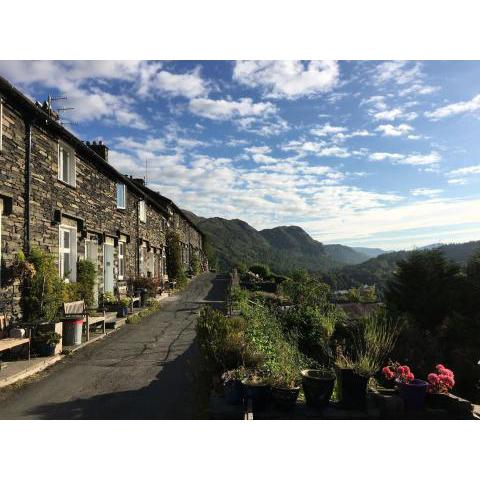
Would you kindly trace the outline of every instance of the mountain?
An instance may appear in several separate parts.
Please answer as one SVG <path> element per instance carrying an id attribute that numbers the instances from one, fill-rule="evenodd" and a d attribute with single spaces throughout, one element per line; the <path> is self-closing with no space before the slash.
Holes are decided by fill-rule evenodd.
<path id="1" fill-rule="evenodd" d="M 348 288 L 352 286 L 364 284 L 376 284 L 379 289 L 383 289 L 395 268 L 397 262 L 406 258 L 411 251 L 397 251 L 383 254 L 357 265 L 348 265 L 344 266 L 331 275 L 325 277 L 325 280 L 331 284 L 334 288 L 341 289 Z M 469 259 L 476 251 L 480 249 L 480 241 L 472 241 L 464 243 L 441 244 L 436 248 L 435 245 L 429 246 L 430 249 L 437 248 L 444 254 L 446 258 L 463 266 L 465 266 Z M 425 250 L 429 248 L 424 247 L 418 250 Z"/>
<path id="2" fill-rule="evenodd" d="M 370 259 L 370 258 L 374 258 L 385 253 L 390 253 L 387 251 L 383 250 L 379 248 L 359 247 L 352 247 L 356 252 L 364 254 Z"/>
<path id="3" fill-rule="evenodd" d="M 206 234 L 210 248 L 218 263 L 218 269 L 225 270 L 239 264 L 250 265 L 254 263 L 265 263 L 274 271 L 278 273 L 285 273 L 296 269 L 303 268 L 313 271 L 325 271 L 348 264 L 357 264 L 369 259 L 367 255 L 360 253 L 349 247 L 341 245 L 325 245 L 315 240 L 301 228 L 297 226 L 282 226 L 258 231 L 245 222 L 237 219 L 229 220 L 217 217 L 211 218 L 200 217 L 188 211 L 184 211 L 185 215 Z"/>
<path id="4" fill-rule="evenodd" d="M 435 244 L 430 244 L 425 246 L 419 247 L 418 246 L 418 250 L 429 250 L 439 248 L 443 246 L 445 244 L 441 243 L 433 243 Z"/>

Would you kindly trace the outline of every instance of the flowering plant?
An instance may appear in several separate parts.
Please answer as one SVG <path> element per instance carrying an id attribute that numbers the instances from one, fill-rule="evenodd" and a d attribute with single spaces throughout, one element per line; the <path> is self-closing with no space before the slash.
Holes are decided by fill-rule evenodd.
<path id="1" fill-rule="evenodd" d="M 391 365 L 386 366 L 382 369 L 382 373 L 387 380 L 391 380 L 395 379 L 403 383 L 408 383 L 414 380 L 414 375 L 411 371 L 409 366 L 405 365 L 400 365 L 397 361 Z"/>
<path id="2" fill-rule="evenodd" d="M 427 378 L 429 383 L 428 392 L 433 393 L 448 393 L 449 390 L 452 389 L 455 384 L 454 375 L 453 371 L 449 370 L 441 364 L 437 364 L 436 367 L 436 373 L 430 373 Z"/>

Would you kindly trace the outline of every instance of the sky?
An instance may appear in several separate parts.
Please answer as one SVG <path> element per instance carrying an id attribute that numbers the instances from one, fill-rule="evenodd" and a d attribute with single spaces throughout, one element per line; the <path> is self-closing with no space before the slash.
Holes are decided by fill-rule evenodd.
<path id="1" fill-rule="evenodd" d="M 284 225 L 299 225 L 320 242 L 391 249 L 404 249 L 438 242 L 449 243 L 480 239 L 480 62 L 466 61 L 207 61 L 0 61 L 0 74 L 33 99 L 43 101 L 48 95 L 68 97 L 53 104 L 57 108 L 74 108 L 60 112 L 65 126 L 83 140 L 102 140 L 108 145 L 110 162 L 122 172 L 147 179 L 148 186 L 173 199 L 180 207 L 205 217 L 240 218 L 258 229 Z"/>

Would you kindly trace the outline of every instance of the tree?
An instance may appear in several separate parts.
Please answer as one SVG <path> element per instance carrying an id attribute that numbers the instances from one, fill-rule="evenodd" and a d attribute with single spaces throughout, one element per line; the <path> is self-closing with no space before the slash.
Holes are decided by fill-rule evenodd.
<path id="1" fill-rule="evenodd" d="M 392 278 L 387 284 L 386 297 L 388 306 L 394 311 L 411 314 L 421 327 L 428 330 L 440 325 L 445 319 L 458 305 L 459 292 L 462 279 L 459 266 L 447 260 L 440 250 L 427 250 L 425 251 L 414 251 L 404 260 L 399 261 Z"/>

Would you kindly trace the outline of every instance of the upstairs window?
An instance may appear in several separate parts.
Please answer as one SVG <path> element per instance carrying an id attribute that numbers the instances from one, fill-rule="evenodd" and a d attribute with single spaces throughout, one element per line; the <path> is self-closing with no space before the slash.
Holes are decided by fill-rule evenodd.
<path id="1" fill-rule="evenodd" d="M 121 183 L 117 183 L 116 187 L 117 203 L 117 208 L 120 209 L 126 209 L 126 188 L 125 184 Z"/>
<path id="2" fill-rule="evenodd" d="M 147 218 L 146 217 L 146 205 L 144 200 L 140 200 L 142 201 L 139 201 L 139 219 L 142 223 L 146 223 Z"/>
<path id="3" fill-rule="evenodd" d="M 67 184 L 72 186 L 76 186 L 76 165 L 75 154 L 74 150 L 62 142 L 59 142 L 58 153 L 58 179 Z"/>

